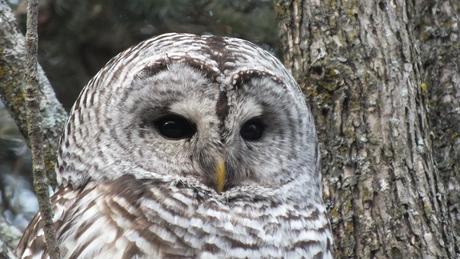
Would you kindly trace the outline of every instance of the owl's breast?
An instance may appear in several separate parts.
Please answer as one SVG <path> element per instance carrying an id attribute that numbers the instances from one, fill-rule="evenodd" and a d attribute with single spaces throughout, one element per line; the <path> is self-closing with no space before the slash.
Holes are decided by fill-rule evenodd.
<path id="1" fill-rule="evenodd" d="M 55 222 L 62 258 L 151 258 L 156 257 L 221 258 L 229 257 L 236 258 L 294 258 L 304 256 L 308 258 L 317 255 L 330 256 L 331 238 L 323 208 L 312 205 L 305 205 L 261 202 L 251 203 L 243 201 L 222 204 L 218 199 L 204 198 L 191 188 L 179 188 L 174 185 L 148 180 L 140 180 L 130 176 L 124 176 L 118 179 L 101 184 L 90 183 L 80 190 L 73 190 L 69 188 L 63 188 L 53 197 L 55 212 Z M 40 215 L 32 223 L 31 233 L 25 235 L 18 248 L 18 255 L 22 258 L 33 255 L 40 256 L 43 252 L 43 233 Z"/>

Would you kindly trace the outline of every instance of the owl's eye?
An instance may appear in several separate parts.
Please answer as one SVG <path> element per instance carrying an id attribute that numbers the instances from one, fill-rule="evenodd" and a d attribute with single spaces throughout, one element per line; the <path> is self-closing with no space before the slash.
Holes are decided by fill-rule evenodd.
<path id="1" fill-rule="evenodd" d="M 164 137 L 168 139 L 177 140 L 181 139 L 190 138 L 196 133 L 196 126 L 191 122 L 185 118 L 179 115 L 175 114 L 170 114 L 159 118 L 154 122 L 155 126 L 160 134 Z"/>
<path id="2" fill-rule="evenodd" d="M 265 129 L 265 126 L 260 118 L 253 118 L 244 123 L 242 127 L 241 126 L 240 134 L 243 139 L 249 141 L 255 141 L 259 140 L 262 136 Z"/>

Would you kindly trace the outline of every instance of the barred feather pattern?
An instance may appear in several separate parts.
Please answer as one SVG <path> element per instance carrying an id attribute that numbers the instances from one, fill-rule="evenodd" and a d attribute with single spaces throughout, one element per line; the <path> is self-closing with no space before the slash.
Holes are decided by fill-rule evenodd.
<path id="1" fill-rule="evenodd" d="M 313 119 L 298 85 L 279 60 L 266 51 L 247 41 L 235 38 L 169 33 L 147 40 L 117 55 L 86 85 L 72 109 L 61 143 L 56 171 L 60 185 L 52 200 L 58 241 L 63 258 L 332 258 L 332 239 L 321 194 L 318 149 Z M 152 119 L 166 113 L 179 114 L 197 124 L 197 133 L 189 139 L 171 141 L 164 138 L 151 126 Z M 48 258 L 42 227 L 42 223 L 39 213 L 26 230 L 17 250 L 19 258 Z M 266 128 L 262 139 L 254 142 L 242 140 L 239 134 L 241 125 L 252 118 L 262 118 Z M 219 159 L 224 159 L 227 172 L 223 193 L 213 187 L 213 172 Z"/>

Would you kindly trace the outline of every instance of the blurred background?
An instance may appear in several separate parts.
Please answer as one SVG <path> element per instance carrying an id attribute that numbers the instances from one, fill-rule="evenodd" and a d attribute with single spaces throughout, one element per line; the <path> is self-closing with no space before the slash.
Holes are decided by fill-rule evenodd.
<path id="1" fill-rule="evenodd" d="M 84 85 L 111 57 L 130 46 L 150 37 L 167 32 L 183 32 L 232 36 L 249 40 L 261 46 L 281 58 L 277 30 L 277 23 L 272 0 L 136 0 L 132 1 L 108 0 L 41 0 L 39 18 L 39 60 L 54 88 L 58 98 L 68 111 Z M 31 158 L 30 153 L 16 126 L 4 106 L 0 102 L 0 213 L 10 222 L 22 230 L 27 226 L 28 222 L 38 209 L 38 205 L 31 188 Z M 7 0 L 15 12 L 19 28 L 24 32 L 26 17 L 26 2 L 18 0 Z"/>

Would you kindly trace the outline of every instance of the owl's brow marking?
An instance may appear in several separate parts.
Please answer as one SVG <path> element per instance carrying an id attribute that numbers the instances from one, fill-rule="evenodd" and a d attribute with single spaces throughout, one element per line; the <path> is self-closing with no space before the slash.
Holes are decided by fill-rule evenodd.
<path id="1" fill-rule="evenodd" d="M 270 79 L 276 83 L 285 87 L 285 86 L 282 80 L 276 76 L 269 73 L 268 72 L 254 69 L 249 69 L 251 70 L 244 70 L 240 71 L 232 76 L 231 85 L 238 89 L 242 87 L 244 85 L 248 83 L 253 79 L 257 78 L 261 78 L 265 77 Z"/>
<path id="2" fill-rule="evenodd" d="M 172 56 L 167 58 L 158 60 L 154 63 L 147 66 L 142 69 L 136 76 L 137 79 L 141 79 L 145 78 L 152 77 L 161 72 L 167 70 L 170 65 L 177 63 L 181 64 L 185 64 L 197 71 L 203 75 L 212 82 L 217 82 L 220 76 L 219 71 L 214 70 L 212 66 L 206 63 L 201 60 L 188 56 L 184 56 L 176 57 Z"/>
<path id="3" fill-rule="evenodd" d="M 137 79 L 140 79 L 154 76 L 160 72 L 167 69 L 167 65 L 170 64 L 164 59 L 160 59 L 154 63 L 147 66 L 142 69 L 136 76 Z"/>

